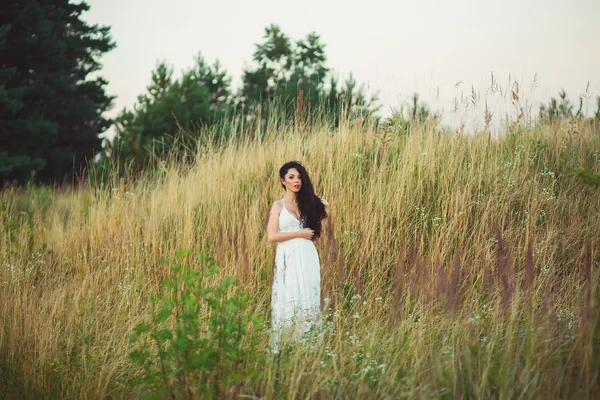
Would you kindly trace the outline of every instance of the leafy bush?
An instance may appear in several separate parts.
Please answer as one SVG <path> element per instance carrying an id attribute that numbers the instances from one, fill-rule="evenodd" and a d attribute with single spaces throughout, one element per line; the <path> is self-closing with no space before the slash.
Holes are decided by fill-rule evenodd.
<path id="1" fill-rule="evenodd" d="M 172 277 L 163 280 L 159 293 L 150 297 L 149 319 L 136 325 L 129 339 L 136 345 L 128 356 L 135 365 L 142 368 L 142 372 L 130 382 L 134 386 L 142 386 L 140 396 L 144 398 L 213 398 L 238 397 L 248 379 L 258 379 L 261 371 L 258 367 L 263 364 L 263 353 L 257 349 L 261 339 L 260 335 L 264 330 L 261 318 L 248 312 L 247 308 L 250 297 L 237 286 L 234 279 L 227 276 L 217 280 L 214 276 L 218 271 L 213 258 L 204 253 L 199 254 L 200 270 L 196 270 L 184 264 L 191 251 L 187 249 L 178 251 L 176 260 L 166 259 L 160 260 L 172 266 Z"/>

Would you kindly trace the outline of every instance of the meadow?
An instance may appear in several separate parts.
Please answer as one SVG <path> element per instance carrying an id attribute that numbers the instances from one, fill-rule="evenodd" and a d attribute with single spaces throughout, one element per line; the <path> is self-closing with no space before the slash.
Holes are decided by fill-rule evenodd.
<path id="1" fill-rule="evenodd" d="M 269 124 L 244 128 L 246 134 L 225 143 L 200 145 L 191 163 L 175 159 L 160 162 L 152 172 L 85 181 L 68 188 L 30 187 L 5 189 L 0 195 L 0 392 L 7 398 L 131 398 L 140 397 L 219 398 L 448 398 L 591 398 L 600 391 L 600 321 L 599 316 L 600 190 L 577 177 L 579 168 L 600 171 L 600 128 L 588 121 L 573 120 L 542 124 L 517 124 L 494 136 L 484 131 L 466 134 L 431 123 L 411 127 L 408 134 L 357 120 L 335 128 L 319 124 Z M 129 357 L 135 346 L 129 339 L 137 324 L 148 319 L 149 295 L 158 293 L 164 278 L 174 277 L 172 262 L 202 272 L 213 260 L 217 267 L 205 279 L 216 284 L 226 275 L 237 282 L 221 293 L 226 297 L 244 291 L 247 314 L 264 318 L 264 329 L 257 319 L 234 344 L 249 352 L 198 364 L 195 371 L 157 385 L 131 381 L 145 374 Z M 332 211 L 316 244 L 321 258 L 324 329 L 318 339 L 292 344 L 278 358 L 268 352 L 268 330 L 274 246 L 267 243 L 265 227 L 269 205 L 284 195 L 276 175 L 281 164 L 295 159 L 306 165 L 318 194 L 328 200 Z M 237 306 L 226 310 L 201 306 L 196 321 L 211 312 L 235 318 Z M 158 336 L 144 338 L 149 356 Z M 177 317 L 171 316 L 160 323 L 177 327 Z M 236 374 L 225 368 L 235 364 Z"/>

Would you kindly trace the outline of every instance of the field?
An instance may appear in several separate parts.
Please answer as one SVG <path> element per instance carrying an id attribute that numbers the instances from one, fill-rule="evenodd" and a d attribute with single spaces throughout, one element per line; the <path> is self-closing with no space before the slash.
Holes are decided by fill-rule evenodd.
<path id="1" fill-rule="evenodd" d="M 412 127 L 408 136 L 358 121 L 335 128 L 297 124 L 253 128 L 244 138 L 198 148 L 193 164 L 170 160 L 139 176 L 88 181 L 70 188 L 29 187 L 7 189 L 0 194 L 0 391 L 7 398 L 119 398 L 146 397 L 283 398 L 591 398 L 600 391 L 600 316 L 598 311 L 600 246 L 600 191 L 577 176 L 579 167 L 600 171 L 600 133 L 597 126 L 581 121 L 514 127 L 493 138 L 488 133 L 460 134 L 433 124 Z M 222 303 L 239 288 L 249 295 L 246 313 L 262 317 L 268 329 L 274 246 L 266 243 L 265 220 L 270 202 L 283 196 L 276 171 L 287 160 L 299 160 L 307 167 L 317 192 L 331 204 L 331 215 L 317 244 L 321 261 L 325 327 L 319 338 L 291 345 L 277 358 L 267 351 L 268 333 L 256 320 L 245 325 L 246 333 L 236 338 L 240 353 L 211 360 L 131 385 L 131 379 L 150 376 L 129 357 L 137 344 L 128 339 L 137 324 L 148 319 L 149 296 L 159 290 L 163 279 L 177 275 L 161 257 L 180 258 L 180 264 L 202 272 L 213 256 L 219 270 L 205 281 L 216 286 L 225 275 L 234 277 L 238 285 L 223 289 Z M 187 343 L 189 354 L 206 346 L 223 349 L 228 336 L 216 328 L 206 329 L 209 305 L 198 305 L 196 323 L 208 341 Z M 167 345 L 167 337 L 140 334 L 149 358 L 161 352 L 153 344 Z M 236 308 L 211 308 L 214 313 L 236 318 Z M 157 325 L 174 327 L 183 325 L 174 314 Z M 172 368 L 186 361 L 173 354 Z"/>

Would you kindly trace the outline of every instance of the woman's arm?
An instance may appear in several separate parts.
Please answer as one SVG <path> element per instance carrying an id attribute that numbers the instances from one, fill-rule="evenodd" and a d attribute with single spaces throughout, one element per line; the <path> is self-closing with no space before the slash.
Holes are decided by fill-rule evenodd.
<path id="1" fill-rule="evenodd" d="M 282 209 L 280 201 L 275 201 L 272 205 L 270 210 L 269 215 L 267 226 L 267 241 L 270 243 L 282 242 L 293 239 L 298 238 L 311 239 L 313 232 L 311 229 L 306 228 L 300 231 L 294 232 L 278 232 L 278 223 L 279 215 Z"/>

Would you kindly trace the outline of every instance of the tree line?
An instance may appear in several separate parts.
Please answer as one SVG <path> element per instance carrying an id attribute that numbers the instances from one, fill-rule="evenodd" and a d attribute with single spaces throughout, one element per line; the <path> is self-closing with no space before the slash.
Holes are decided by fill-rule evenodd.
<path id="1" fill-rule="evenodd" d="M 0 179 L 3 184 L 28 182 L 63 183 L 83 178 L 92 164 L 97 165 L 107 160 L 134 167 L 144 167 L 151 157 L 187 148 L 209 129 L 213 140 L 224 140 L 236 134 L 233 129 L 237 122 L 258 121 L 285 123 L 299 120 L 309 124 L 317 120 L 336 126 L 345 118 L 373 117 L 379 108 L 377 95 L 368 93 L 351 75 L 341 82 L 327 66 L 325 46 L 317 33 L 312 32 L 295 42 L 276 25 L 266 26 L 261 43 L 256 43 L 251 65 L 242 71 L 241 88 L 231 88 L 231 77 L 218 61 L 209 63 L 198 53 L 192 66 L 176 78 L 167 61 L 159 62 L 152 73 L 151 81 L 132 107 L 123 109 L 113 121 L 103 115 L 111 108 L 115 97 L 106 93 L 106 80 L 99 76 L 101 56 L 117 46 L 110 34 L 110 27 L 85 23 L 80 16 L 91 7 L 84 1 L 74 4 L 67 0 L 6 0 L 0 7 Z M 581 104 L 576 112 L 563 90 L 558 97 L 540 108 L 540 121 L 551 122 L 561 119 L 581 117 Z M 425 120 L 430 114 L 428 106 L 419 102 L 416 93 L 406 113 L 396 112 L 391 119 L 399 132 L 407 132 L 411 122 Z M 104 144 L 99 135 L 113 125 L 117 136 Z M 600 122 L 600 98 L 595 119 Z"/>
<path id="2" fill-rule="evenodd" d="M 222 139 L 230 136 L 233 121 L 255 119 L 269 120 L 274 118 L 284 123 L 301 116 L 307 121 L 318 116 L 335 125 L 339 124 L 341 118 L 354 118 L 358 116 L 371 117 L 378 108 L 376 95 L 367 95 L 363 87 L 358 86 L 352 75 L 342 83 L 338 82 L 326 65 L 325 47 L 317 33 L 310 33 L 304 38 L 294 42 L 275 24 L 265 28 L 263 41 L 255 45 L 252 66 L 243 70 L 241 87 L 235 92 L 231 87 L 231 79 L 218 60 L 210 65 L 199 53 L 195 58 L 194 65 L 183 72 L 179 78 L 174 78 L 172 68 L 165 62 L 160 62 L 152 73 L 151 81 L 145 93 L 141 94 L 132 108 L 123 110 L 115 120 L 116 138 L 109 145 L 107 151 L 113 158 L 119 158 L 130 167 L 143 165 L 151 156 L 172 151 L 174 146 L 185 146 L 187 137 L 192 142 L 197 139 L 199 130 L 216 126 L 213 138 Z"/>
<path id="3" fill-rule="evenodd" d="M 142 166 L 152 154 L 172 151 L 173 136 L 182 131 L 192 140 L 205 128 L 216 127 L 216 136 L 230 134 L 226 121 L 270 118 L 274 112 L 282 122 L 299 113 L 309 118 L 317 112 L 337 124 L 342 116 L 371 115 L 378 109 L 376 95 L 368 95 L 351 76 L 340 84 L 326 65 L 325 46 L 317 33 L 311 33 L 301 40 L 293 41 L 276 25 L 266 27 L 263 41 L 255 45 L 253 64 L 242 72 L 242 87 L 235 91 L 231 86 L 231 78 L 217 60 L 210 65 L 199 53 L 193 66 L 176 79 L 167 62 L 160 62 L 153 72 L 151 82 L 132 108 L 125 108 L 113 121 L 102 114 L 113 106 L 114 97 L 106 93 L 106 80 L 98 76 L 101 66 L 99 58 L 117 46 L 110 34 L 110 27 L 90 24 L 83 21 L 81 15 L 91 7 L 85 2 L 74 4 L 67 0 L 6 1 L 0 9 L 0 179 L 4 184 L 29 182 L 64 183 L 85 175 L 91 160 L 115 158 Z M 115 138 L 104 146 L 100 137 L 112 125 L 117 133 Z"/>

